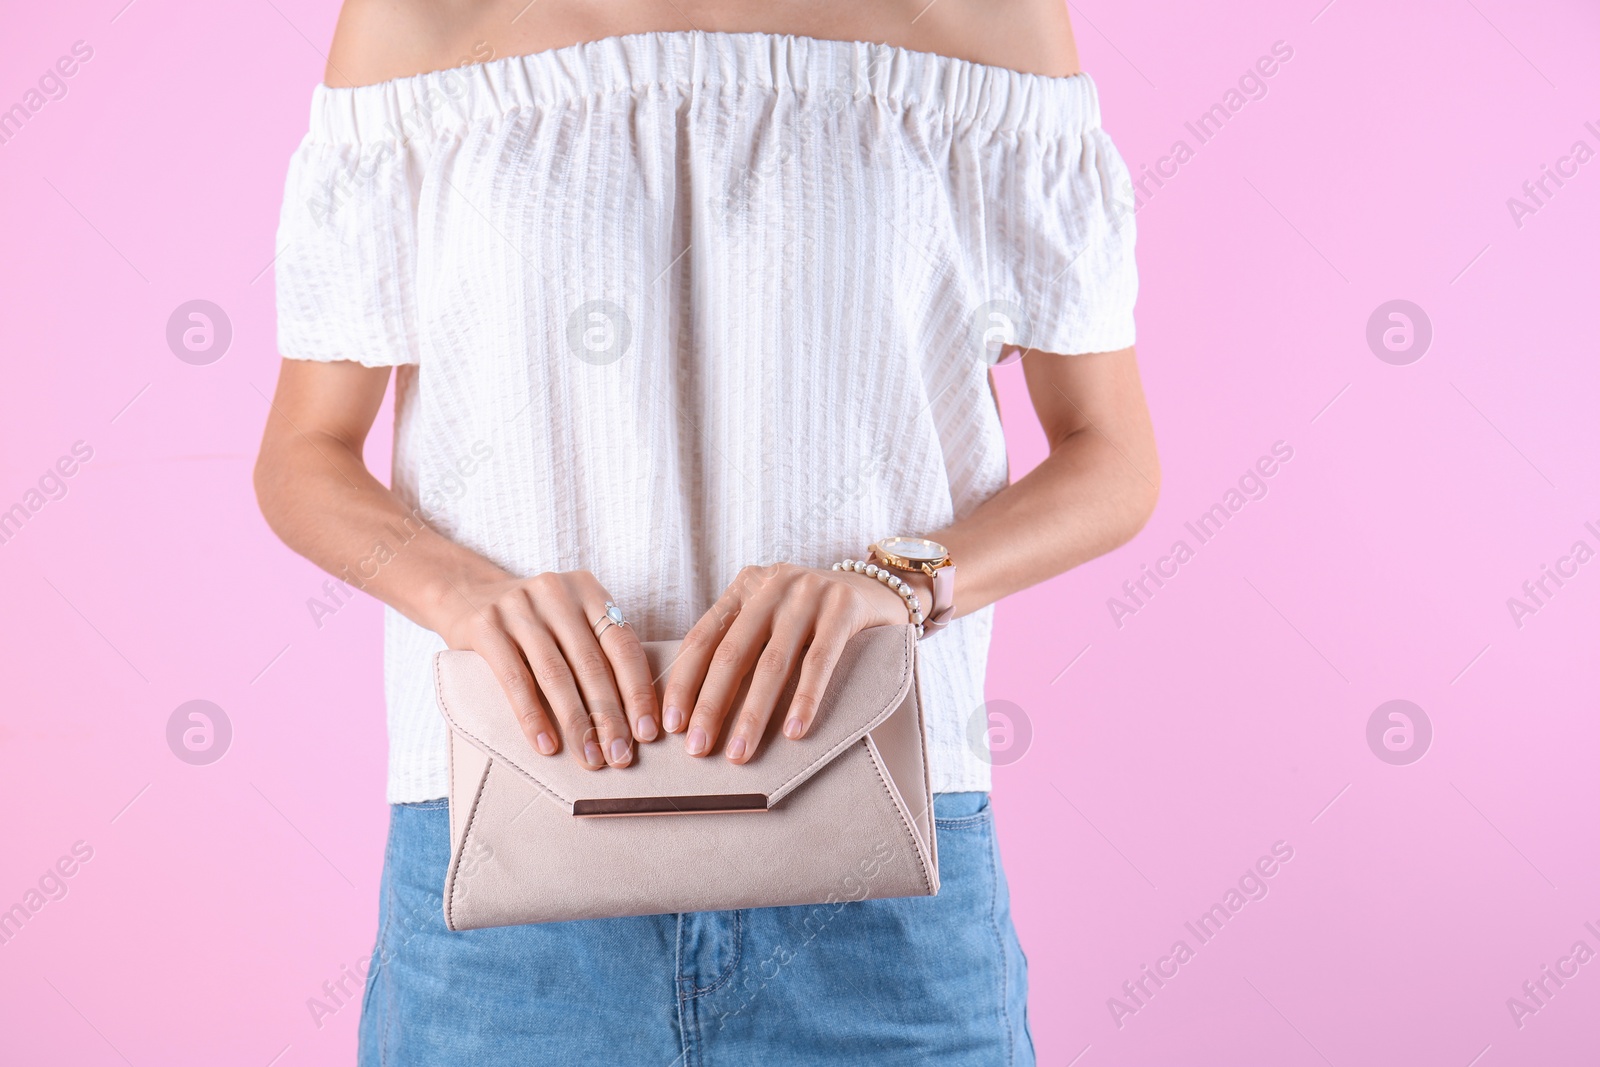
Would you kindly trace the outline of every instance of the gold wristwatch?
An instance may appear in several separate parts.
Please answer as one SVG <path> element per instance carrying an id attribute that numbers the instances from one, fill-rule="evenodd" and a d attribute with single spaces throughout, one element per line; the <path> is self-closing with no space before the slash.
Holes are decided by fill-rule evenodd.
<path id="1" fill-rule="evenodd" d="M 873 562 L 903 572 L 926 574 L 932 581 L 932 603 L 923 620 L 924 635 L 931 634 L 949 623 L 953 614 L 953 599 L 956 568 L 945 546 L 925 538 L 896 536 L 883 539 L 870 547 L 869 554 Z"/>

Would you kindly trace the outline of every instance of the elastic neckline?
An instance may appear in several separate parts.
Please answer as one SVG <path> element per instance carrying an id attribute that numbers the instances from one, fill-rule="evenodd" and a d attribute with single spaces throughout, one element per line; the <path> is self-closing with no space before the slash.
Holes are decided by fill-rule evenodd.
<path id="1" fill-rule="evenodd" d="M 727 33 L 687 30 L 628 34 L 356 87 L 334 88 L 320 84 L 313 90 L 309 140 L 340 144 L 379 144 L 463 132 L 470 126 L 526 107 L 553 108 L 609 93 L 646 90 L 747 91 L 826 95 L 840 103 L 863 96 L 955 126 L 1002 132 L 1076 136 L 1100 125 L 1096 87 L 1087 73 L 1055 78 L 892 45 L 757 32 Z"/>

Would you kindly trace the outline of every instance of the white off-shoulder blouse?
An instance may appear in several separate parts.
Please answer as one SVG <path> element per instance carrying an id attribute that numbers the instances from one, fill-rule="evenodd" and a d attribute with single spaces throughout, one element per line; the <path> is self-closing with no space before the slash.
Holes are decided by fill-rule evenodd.
<path id="1" fill-rule="evenodd" d="M 351 89 L 315 88 L 308 133 L 289 164 L 276 258 L 279 347 L 286 358 L 399 366 L 393 487 L 423 521 L 516 574 L 588 569 L 609 589 L 644 639 L 679 638 L 745 565 L 784 561 L 824 567 L 887 535 L 929 533 L 969 513 L 1009 482 L 1005 445 L 987 374 L 1002 341 L 1063 355 L 1124 349 L 1133 343 L 1136 282 L 1131 182 L 1101 124 L 1095 86 L 1086 74 L 1056 79 L 881 45 L 752 33 L 660 32 L 631 35 Z M 917 675 L 929 722 L 934 790 L 983 790 L 991 784 L 984 685 L 993 609 L 968 614 L 920 644 Z M 392 803 L 446 795 L 446 731 L 431 688 L 430 658 L 442 639 L 390 609 L 385 654 Z M 397 527 L 350 569 L 369 576 L 405 541 Z"/>

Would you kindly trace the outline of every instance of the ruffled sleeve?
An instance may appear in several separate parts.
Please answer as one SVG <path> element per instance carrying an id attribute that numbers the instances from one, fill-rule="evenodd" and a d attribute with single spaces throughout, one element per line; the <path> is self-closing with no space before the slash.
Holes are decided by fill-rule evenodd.
<path id="1" fill-rule="evenodd" d="M 1120 350 L 1134 345 L 1134 309 L 1138 285 L 1135 258 L 1134 194 L 1126 166 L 1107 134 L 1093 121 L 1086 128 L 988 143 L 980 169 L 984 194 L 983 255 L 976 258 L 988 275 L 980 281 L 979 333 L 1043 353 L 1080 354 Z"/>
<path id="2" fill-rule="evenodd" d="M 406 135 L 398 128 L 358 129 L 349 97 L 368 91 L 319 88 L 314 93 L 310 130 L 291 158 L 279 223 L 276 258 L 278 346 L 284 357 L 320 361 L 349 360 L 373 367 L 419 363 L 416 302 L 417 208 L 424 171 L 424 138 Z"/>

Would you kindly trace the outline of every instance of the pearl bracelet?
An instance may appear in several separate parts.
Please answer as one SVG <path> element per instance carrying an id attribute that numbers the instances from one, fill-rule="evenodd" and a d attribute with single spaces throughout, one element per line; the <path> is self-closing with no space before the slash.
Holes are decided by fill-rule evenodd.
<path id="1" fill-rule="evenodd" d="M 837 571 L 848 570 L 876 579 L 898 593 L 906 604 L 911 624 L 915 626 L 916 635 L 919 640 L 924 632 L 923 622 L 924 617 L 918 597 L 910 584 L 896 575 L 892 569 L 863 561 L 847 559 L 832 565 L 831 569 Z"/>

